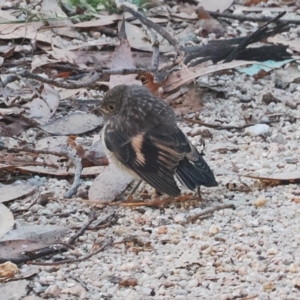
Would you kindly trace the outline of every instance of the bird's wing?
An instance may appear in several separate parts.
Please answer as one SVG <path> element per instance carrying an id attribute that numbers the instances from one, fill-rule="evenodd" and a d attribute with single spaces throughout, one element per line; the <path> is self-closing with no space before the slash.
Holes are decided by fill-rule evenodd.
<path id="1" fill-rule="evenodd" d="M 190 148 L 188 140 L 182 132 L 177 128 L 175 133 L 167 134 L 161 132 L 166 132 L 165 128 L 154 128 L 149 131 L 139 133 L 133 136 L 130 136 L 124 131 L 111 130 L 108 123 L 105 134 L 105 143 L 108 150 L 112 152 L 118 159 L 122 163 L 127 167 L 134 171 L 139 177 L 158 190 L 172 196 L 177 196 L 180 194 L 180 190 L 177 185 L 174 176 L 179 162 L 184 158 L 186 151 L 186 147 Z"/>

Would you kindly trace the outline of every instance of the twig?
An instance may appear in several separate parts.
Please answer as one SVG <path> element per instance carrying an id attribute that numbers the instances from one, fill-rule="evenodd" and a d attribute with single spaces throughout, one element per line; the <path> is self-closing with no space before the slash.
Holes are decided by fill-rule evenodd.
<path id="1" fill-rule="evenodd" d="M 274 18 L 272 17 L 263 16 L 257 17 L 250 17 L 246 15 L 239 15 L 228 13 L 221 13 L 217 12 L 207 11 L 212 17 L 221 18 L 225 18 L 234 19 L 244 22 L 242 21 L 259 22 L 269 22 Z M 300 24 L 300 20 L 298 19 L 284 19 L 282 20 L 277 21 L 279 22 L 289 24 Z"/>
<path id="2" fill-rule="evenodd" d="M 67 244 L 71 245 L 75 243 L 75 242 L 87 229 L 94 220 L 96 220 L 96 215 L 94 211 L 91 211 L 90 215 L 89 216 L 88 222 L 74 235 L 70 237 L 67 243 Z"/>
<path id="3" fill-rule="evenodd" d="M 153 72 L 157 71 L 157 68 L 150 67 L 152 68 L 130 68 L 126 69 L 108 70 L 104 70 L 97 68 L 93 71 L 93 75 L 89 80 L 81 82 L 64 82 L 60 80 L 53 79 L 49 79 L 27 71 L 22 72 L 17 75 L 11 75 L 6 78 L 0 86 L 0 87 L 4 87 L 8 84 L 17 80 L 19 80 L 19 76 L 25 78 L 33 79 L 43 83 L 49 84 L 54 86 L 63 88 L 68 89 L 73 89 L 91 86 L 97 81 L 101 79 L 105 75 L 116 75 L 139 74 L 144 74 Z M 84 73 L 81 75 L 84 76 Z M 79 71 L 81 70 L 76 70 Z"/>
<path id="4" fill-rule="evenodd" d="M 152 60 L 151 64 L 152 68 L 158 70 L 159 64 L 159 43 L 157 39 L 157 36 L 154 31 L 150 29 L 149 31 L 150 39 L 151 37 L 152 49 L 153 53 Z"/>
<path id="5" fill-rule="evenodd" d="M 156 24 L 142 15 L 142 14 L 136 11 L 133 7 L 133 5 L 125 2 L 117 4 L 118 8 L 119 8 L 130 13 L 142 23 L 149 28 L 153 29 L 169 42 L 172 46 L 174 46 L 177 52 L 177 53 L 181 53 L 181 47 L 177 39 L 176 39 L 167 31 L 162 27 L 160 25 Z"/>
<path id="6" fill-rule="evenodd" d="M 24 255 L 20 255 L 20 257 L 16 258 L 1 258 L 0 256 L 0 263 L 8 261 L 10 261 L 17 264 L 18 263 L 22 263 L 27 262 L 31 259 L 35 259 L 43 257 L 49 255 L 53 255 L 60 252 L 66 252 L 70 246 L 70 245 L 74 244 L 77 239 L 81 236 L 88 227 L 95 219 L 95 213 L 91 211 L 88 222 L 73 236 L 69 238 L 68 245 L 60 246 L 56 248 L 53 248 L 53 245 L 59 244 L 63 244 L 61 243 L 55 243 L 52 245 L 48 247 L 36 250 L 36 251 L 29 252 L 29 251 Z"/>
<path id="7" fill-rule="evenodd" d="M 70 277 L 74 280 L 81 284 L 82 287 L 87 291 L 89 290 L 86 283 L 80 278 L 77 276 L 71 274 Z"/>
<path id="8" fill-rule="evenodd" d="M 64 197 L 66 198 L 70 198 L 76 193 L 77 189 L 80 185 L 80 180 L 82 169 L 83 169 L 82 164 L 82 160 L 80 156 L 77 153 L 76 149 L 72 148 L 69 145 L 68 147 L 68 156 L 71 161 L 72 161 L 76 168 L 75 171 L 74 180 L 72 185 L 69 190 L 65 193 Z"/>
<path id="9" fill-rule="evenodd" d="M 27 264 L 35 265 L 48 266 L 58 265 L 70 263 L 74 263 L 81 262 L 90 258 L 95 255 L 96 255 L 101 252 L 106 248 L 113 245 L 125 243 L 129 241 L 124 239 L 124 240 L 119 242 L 115 242 L 109 241 L 104 243 L 97 251 L 90 253 L 90 254 L 77 259 L 71 259 L 53 262 L 51 263 L 44 263 L 28 261 Z"/>
<path id="10" fill-rule="evenodd" d="M 268 29 L 268 25 L 273 22 L 275 22 L 287 13 L 283 12 L 274 18 L 270 20 L 249 36 L 246 38 L 225 58 L 224 63 L 232 61 L 233 59 L 237 57 L 239 53 L 245 49 L 248 45 L 256 41 L 261 38 L 261 36 L 265 34 L 266 33 Z M 282 28 L 282 26 L 286 27 L 286 24 L 281 24 L 275 28 L 275 32 L 274 33 L 272 29 L 273 34 L 274 34 Z"/>
<path id="11" fill-rule="evenodd" d="M 203 211 L 202 212 L 192 216 L 189 216 L 188 219 L 189 222 L 193 222 L 197 220 L 199 217 L 204 216 L 210 214 L 212 214 L 217 211 L 229 208 L 233 209 L 237 208 L 232 204 L 222 204 L 209 209 L 207 209 Z"/>
<path id="12" fill-rule="evenodd" d="M 19 76 L 36 80 L 41 82 L 59 87 L 68 89 L 72 89 L 90 86 L 94 84 L 98 79 L 99 81 L 100 75 L 96 72 L 91 72 L 91 77 L 86 81 L 77 83 L 58 81 L 59 80 L 49 79 L 30 72 L 26 70 L 22 72 L 17 75 L 12 75 L 8 76 L 4 81 L 3 79 L 3 87 L 7 86 L 6 85 L 19 79 Z"/>

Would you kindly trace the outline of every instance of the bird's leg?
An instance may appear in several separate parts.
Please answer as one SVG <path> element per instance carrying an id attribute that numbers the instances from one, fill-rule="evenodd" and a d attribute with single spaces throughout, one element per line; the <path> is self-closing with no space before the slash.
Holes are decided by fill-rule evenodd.
<path id="1" fill-rule="evenodd" d="M 203 202 L 203 200 L 200 190 L 200 185 L 197 189 L 198 198 L 199 202 Z"/>
<path id="2" fill-rule="evenodd" d="M 139 181 L 136 185 L 132 190 L 126 199 L 125 203 L 126 202 L 134 202 L 133 199 L 134 201 L 133 196 L 134 194 L 142 182 L 142 180 L 139 180 Z"/>

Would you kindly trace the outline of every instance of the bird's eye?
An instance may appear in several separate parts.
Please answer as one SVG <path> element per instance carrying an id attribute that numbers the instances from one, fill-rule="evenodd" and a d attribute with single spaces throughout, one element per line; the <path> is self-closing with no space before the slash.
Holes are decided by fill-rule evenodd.
<path id="1" fill-rule="evenodd" d="M 115 106 L 113 105 L 109 105 L 108 108 L 111 112 L 112 111 L 115 109 Z"/>

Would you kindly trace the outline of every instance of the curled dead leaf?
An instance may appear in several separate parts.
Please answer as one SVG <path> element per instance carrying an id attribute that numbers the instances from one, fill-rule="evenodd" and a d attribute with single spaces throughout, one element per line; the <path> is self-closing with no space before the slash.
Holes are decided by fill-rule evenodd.
<path id="1" fill-rule="evenodd" d="M 13 263 L 9 261 L 2 264 L 0 264 L 0 277 L 13 278 L 15 275 L 19 270 L 17 266 Z"/>

